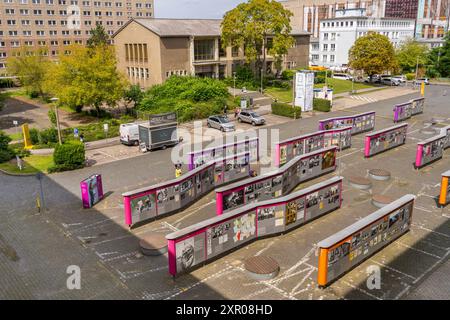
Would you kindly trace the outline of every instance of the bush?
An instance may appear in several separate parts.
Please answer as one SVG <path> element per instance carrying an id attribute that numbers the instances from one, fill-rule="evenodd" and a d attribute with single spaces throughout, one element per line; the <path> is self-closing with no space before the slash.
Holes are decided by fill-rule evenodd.
<path id="1" fill-rule="evenodd" d="M 293 80 L 294 74 L 295 74 L 297 70 L 284 70 L 282 73 L 282 79 L 287 80 Z"/>
<path id="2" fill-rule="evenodd" d="M 39 92 L 35 91 L 31 91 L 30 93 L 29 91 L 29 96 L 30 98 L 35 99 L 39 97 Z"/>
<path id="3" fill-rule="evenodd" d="M 21 158 L 27 157 L 31 155 L 31 152 L 29 150 L 23 149 L 16 149 L 18 150 L 14 150 L 14 154 L 15 156 L 19 156 Z"/>
<path id="4" fill-rule="evenodd" d="M 272 113 L 276 115 L 288 117 L 293 118 L 300 118 L 301 116 L 301 108 L 299 107 L 292 107 L 291 105 L 282 103 L 272 103 Z"/>
<path id="5" fill-rule="evenodd" d="M 11 138 L 2 131 L 0 131 L 0 150 L 4 150 L 8 149 L 9 145 L 9 141 L 10 143 L 12 140 Z"/>
<path id="6" fill-rule="evenodd" d="M 6 149 L 0 149 L 0 163 L 6 162 L 10 160 L 14 157 L 14 153 L 8 148 Z"/>
<path id="7" fill-rule="evenodd" d="M 54 162 L 55 166 L 51 168 L 51 172 L 70 170 L 76 169 L 84 167 L 85 161 L 85 151 L 84 144 L 78 141 L 70 141 L 60 145 L 56 145 L 53 157 Z"/>
<path id="8" fill-rule="evenodd" d="M 31 143 L 34 145 L 34 144 L 38 144 L 39 142 L 39 131 L 35 128 L 31 128 L 29 131 Z"/>
<path id="9" fill-rule="evenodd" d="M 414 80 L 415 78 L 415 73 L 408 73 L 405 75 L 407 80 L 410 81 Z"/>
<path id="10" fill-rule="evenodd" d="M 47 145 L 53 143 L 57 143 L 58 141 L 58 134 L 57 129 L 53 128 L 49 128 L 39 132 L 38 140 L 39 144 Z"/>
<path id="11" fill-rule="evenodd" d="M 313 103 L 313 109 L 317 111 L 325 112 L 329 112 L 331 109 L 331 101 L 326 99 L 316 98 L 314 98 Z"/>

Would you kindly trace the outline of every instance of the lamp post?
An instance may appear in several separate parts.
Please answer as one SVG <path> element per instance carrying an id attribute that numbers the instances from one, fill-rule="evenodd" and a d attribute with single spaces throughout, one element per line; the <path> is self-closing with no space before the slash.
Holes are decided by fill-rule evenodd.
<path id="1" fill-rule="evenodd" d="M 263 92 L 263 74 L 264 70 L 265 69 L 261 68 L 261 95 Z"/>
<path id="2" fill-rule="evenodd" d="M 236 72 L 233 72 L 233 97 L 237 96 L 236 95 L 235 91 L 236 89 Z"/>
<path id="3" fill-rule="evenodd" d="M 62 142 L 61 133 L 59 120 L 59 116 L 57 104 L 56 102 L 60 99 L 55 97 L 50 99 L 55 105 L 55 111 L 57 127 L 58 137 L 59 143 L 61 146 Z"/>

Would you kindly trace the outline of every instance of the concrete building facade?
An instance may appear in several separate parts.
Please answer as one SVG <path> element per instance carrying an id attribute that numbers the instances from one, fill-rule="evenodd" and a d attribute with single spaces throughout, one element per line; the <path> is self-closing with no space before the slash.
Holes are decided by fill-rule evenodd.
<path id="1" fill-rule="evenodd" d="M 113 35 L 118 61 L 118 69 L 126 75 L 131 83 L 138 84 L 143 88 L 147 88 L 153 85 L 162 83 L 172 75 L 209 77 L 218 78 L 231 77 L 238 66 L 245 63 L 243 48 L 235 48 L 229 47 L 223 50 L 220 42 L 221 28 L 221 20 L 183 19 L 133 19 L 128 22 Z M 292 34 L 296 41 L 295 46 L 289 50 L 283 61 L 283 69 L 304 66 L 308 66 L 309 48 L 309 33 L 301 31 L 293 31 Z M 267 69 L 272 72 L 275 68 L 273 57 L 267 56 Z"/>
<path id="2" fill-rule="evenodd" d="M 22 47 L 33 49 L 41 48 L 44 54 L 54 58 L 65 52 L 65 47 L 74 44 L 85 44 L 90 35 L 90 30 L 98 24 L 103 26 L 108 34 L 112 35 L 130 19 L 134 17 L 150 18 L 154 16 L 154 0 L 18 0 L 1 0 L 0 5 L 0 75 L 6 73 L 6 59 Z"/>

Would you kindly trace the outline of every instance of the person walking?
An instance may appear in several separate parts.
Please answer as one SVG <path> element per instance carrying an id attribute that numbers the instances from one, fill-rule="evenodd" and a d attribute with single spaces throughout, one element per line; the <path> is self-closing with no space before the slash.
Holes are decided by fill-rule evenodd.
<path id="1" fill-rule="evenodd" d="M 234 118 L 236 119 L 239 113 L 239 108 L 236 107 L 234 113 Z"/>
<path id="2" fill-rule="evenodd" d="M 178 178 L 182 175 L 182 165 L 178 163 L 176 164 L 175 165 L 175 177 Z"/>

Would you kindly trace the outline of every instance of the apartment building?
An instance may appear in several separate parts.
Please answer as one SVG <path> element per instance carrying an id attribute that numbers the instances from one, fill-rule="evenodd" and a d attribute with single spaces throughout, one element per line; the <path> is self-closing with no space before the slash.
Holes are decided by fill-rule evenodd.
<path id="1" fill-rule="evenodd" d="M 450 29 L 450 0 L 419 0 L 418 3 L 417 19 L 415 37 L 418 41 L 426 44 L 431 48 L 443 45 L 443 38 Z"/>
<path id="2" fill-rule="evenodd" d="M 33 49 L 42 48 L 45 55 L 55 58 L 61 54 L 67 53 L 67 46 L 74 44 L 85 44 L 90 35 L 90 30 L 99 24 L 103 26 L 109 35 L 112 35 L 130 19 L 135 17 L 140 18 L 152 18 L 154 14 L 154 0 L 28 0 L 0 0 L 0 75 L 5 74 L 6 70 L 6 59 L 19 49 L 23 47 Z"/>
<path id="3" fill-rule="evenodd" d="M 189 19 L 132 19 L 116 32 L 113 37 L 118 59 L 118 69 L 128 76 L 130 82 L 145 88 L 162 83 L 172 75 L 209 77 L 216 78 L 231 77 L 238 66 L 246 62 L 242 48 L 230 47 L 223 50 L 221 43 L 221 20 Z M 293 29 L 292 34 L 296 42 L 294 47 L 290 49 L 283 61 L 283 68 L 291 68 L 308 65 L 309 47 L 309 33 Z M 274 71 L 275 62 L 273 57 L 267 56 L 267 71 Z M 267 40 L 270 46 L 270 35 Z"/>
<path id="4" fill-rule="evenodd" d="M 398 47 L 401 43 L 407 39 L 414 37 L 415 23 L 415 19 L 386 18 L 372 19 L 366 16 L 363 9 L 355 9 L 353 10 L 337 11 L 337 17 L 333 19 L 322 19 L 319 38 L 319 50 L 314 53 L 316 59 L 311 63 L 335 69 L 347 68 L 349 59 L 348 52 L 358 38 L 366 35 L 370 32 L 375 32 L 387 36 L 390 40 L 394 47 Z"/>

